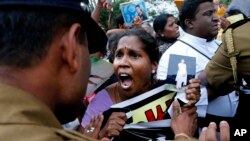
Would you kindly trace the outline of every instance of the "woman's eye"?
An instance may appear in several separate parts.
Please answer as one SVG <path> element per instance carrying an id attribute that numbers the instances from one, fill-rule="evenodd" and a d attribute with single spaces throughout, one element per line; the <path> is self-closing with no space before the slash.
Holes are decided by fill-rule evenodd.
<path id="1" fill-rule="evenodd" d="M 136 59 L 140 57 L 139 55 L 135 53 L 131 53 L 131 55 L 130 56 L 134 59 Z"/>
<path id="2" fill-rule="evenodd" d="M 121 53 L 117 53 L 115 56 L 115 58 L 121 58 L 122 56 L 122 54 Z"/>

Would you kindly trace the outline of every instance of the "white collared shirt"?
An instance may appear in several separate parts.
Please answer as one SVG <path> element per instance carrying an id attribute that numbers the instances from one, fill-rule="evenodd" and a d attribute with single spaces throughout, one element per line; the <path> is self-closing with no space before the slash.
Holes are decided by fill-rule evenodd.
<path id="1" fill-rule="evenodd" d="M 174 54 L 179 55 L 194 57 L 196 58 L 196 75 L 197 75 L 204 69 L 206 65 L 209 61 L 205 56 L 203 56 L 206 55 L 207 57 L 211 58 L 214 54 L 218 47 L 219 47 L 220 41 L 214 40 L 207 42 L 206 39 L 200 38 L 186 33 L 178 40 L 181 40 L 189 44 L 193 47 L 200 51 L 200 53 L 198 52 L 186 44 L 179 41 L 176 42 L 165 51 L 161 58 L 159 62 L 157 73 L 157 79 L 164 80 L 166 79 L 167 75 L 168 66 L 169 58 L 170 54 Z M 202 52 L 204 55 L 201 55 Z"/>
<path id="2" fill-rule="evenodd" d="M 205 67 L 215 53 L 221 42 L 217 40 L 214 40 L 207 42 L 207 40 L 202 38 L 197 37 L 187 33 L 186 33 L 182 36 L 181 36 L 179 40 L 181 40 L 187 43 L 187 44 L 184 43 L 180 41 L 177 41 L 165 51 L 160 60 L 158 65 L 157 74 L 157 79 L 164 80 L 167 78 L 168 71 L 169 59 L 170 54 L 174 54 L 179 55 L 194 57 L 196 58 L 196 75 L 195 73 L 196 79 L 200 73 L 205 69 Z M 226 116 L 230 117 L 234 115 L 236 111 L 238 103 L 238 97 L 235 96 L 235 92 L 230 93 L 230 95 L 222 96 L 210 102 L 208 107 L 208 105 L 207 90 L 206 90 L 205 86 L 201 86 L 201 94 L 200 101 L 196 104 L 199 117 L 205 117 L 206 113 L 208 113 L 220 116 Z M 178 95 L 185 95 L 185 93 L 178 93 Z M 218 106 L 223 108 L 215 108 L 218 107 Z M 199 50 L 201 52 L 199 52 L 195 50 Z M 188 46 L 191 45 L 192 47 Z M 222 105 L 224 106 L 219 106 Z"/>

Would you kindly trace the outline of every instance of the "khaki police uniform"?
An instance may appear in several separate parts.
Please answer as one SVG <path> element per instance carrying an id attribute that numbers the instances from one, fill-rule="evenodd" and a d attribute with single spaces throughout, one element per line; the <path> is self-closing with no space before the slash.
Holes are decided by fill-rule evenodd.
<path id="1" fill-rule="evenodd" d="M 94 141 L 95 139 L 90 138 L 76 132 L 72 131 L 68 131 L 64 130 L 59 122 L 49 108 L 37 99 L 32 95 L 26 92 L 11 86 L 3 84 L 0 84 L 0 109 L 1 113 L 0 120 L 0 141 Z"/>
<path id="2" fill-rule="evenodd" d="M 217 91 L 222 92 L 226 89 L 231 87 L 232 89 L 234 86 L 234 79 L 232 69 L 230 62 L 230 56 L 228 53 L 227 48 L 224 43 L 225 43 L 225 35 L 223 35 L 223 43 L 218 49 L 216 53 L 213 57 L 211 61 L 206 65 L 205 71 L 209 84 L 211 84 Z M 250 22 L 246 19 L 245 19 L 229 26 L 229 28 L 233 28 L 233 40 L 237 62 L 237 72 L 239 76 L 237 77 L 241 78 L 245 78 L 244 79 L 249 85 L 250 79 L 250 27 Z"/>
<path id="3" fill-rule="evenodd" d="M 216 90 L 216 94 L 220 95 L 221 94 L 225 94 L 225 90 L 226 91 L 238 88 L 239 101 L 236 114 L 230 122 L 229 120 L 230 126 L 230 133 L 231 137 L 230 137 L 232 141 L 245 140 L 250 140 L 250 133 L 245 134 L 241 136 L 237 136 L 236 132 L 240 129 L 250 129 L 250 125 L 249 122 L 250 116 L 247 112 L 247 107 L 249 107 L 250 97 L 250 91 L 249 87 L 250 81 L 250 35 L 249 37 L 250 31 L 250 23 L 249 19 L 245 19 L 229 26 L 229 32 L 225 31 L 227 35 L 223 35 L 223 45 L 219 48 L 214 56 L 211 60 L 206 67 L 205 72 L 207 76 L 207 79 L 210 85 Z M 242 78 L 247 83 L 247 87 L 243 87 L 242 82 Z M 235 70 L 237 78 L 234 79 L 233 70 L 232 68 L 236 68 Z M 231 37 L 231 28 L 232 30 L 232 35 L 233 45 L 228 35 Z M 232 60 L 232 64 L 231 66 L 230 57 Z M 232 45 L 234 50 L 229 46 Z M 231 50 L 228 52 L 228 48 Z M 235 65 L 237 67 L 231 67 Z"/>

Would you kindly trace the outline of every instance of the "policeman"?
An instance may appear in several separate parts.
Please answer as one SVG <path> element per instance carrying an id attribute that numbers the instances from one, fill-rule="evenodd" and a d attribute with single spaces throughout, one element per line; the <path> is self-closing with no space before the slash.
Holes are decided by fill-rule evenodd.
<path id="1" fill-rule="evenodd" d="M 231 135 L 234 135 L 234 132 L 239 129 L 249 129 L 250 131 L 250 126 L 246 120 L 250 118 L 249 114 L 246 114 L 245 108 L 249 106 L 248 104 L 250 100 L 250 93 L 249 89 L 250 81 L 250 65 L 249 67 L 250 59 L 250 40 L 249 36 L 250 28 L 250 24 L 249 19 L 245 19 L 229 26 L 225 33 L 223 37 L 223 44 L 217 51 L 215 55 L 206 67 L 205 72 L 206 81 L 208 82 L 208 87 L 210 91 L 210 96 L 213 96 L 215 91 L 218 94 L 224 95 L 229 92 L 236 89 L 239 95 L 239 102 L 236 114 L 231 127 Z M 229 42 L 226 41 L 226 38 L 230 38 L 228 34 L 231 30 L 231 44 L 235 50 L 231 51 L 228 48 Z M 249 132 L 245 137 L 249 137 Z M 231 138 L 236 138 L 232 136 Z"/>
<path id="2" fill-rule="evenodd" d="M 239 95 L 239 103 L 236 114 L 233 120 L 230 128 L 231 130 L 231 140 L 242 140 L 243 138 L 237 138 L 234 133 L 240 129 L 250 129 L 249 121 L 245 120 L 250 118 L 250 116 L 245 112 L 245 108 L 249 106 L 248 104 L 250 100 L 250 93 L 249 89 L 250 83 L 250 49 L 250 39 L 249 35 L 250 29 L 250 22 L 248 18 L 246 18 L 231 25 L 224 31 L 223 36 L 223 44 L 221 45 L 212 59 L 207 65 L 204 73 L 199 77 L 203 79 L 203 82 L 208 83 L 207 87 L 210 91 L 210 96 L 215 96 L 214 91 L 217 94 L 224 95 L 233 90 L 237 90 Z M 238 10 L 243 13 L 248 17 L 250 16 L 250 9 L 249 11 L 250 1 L 240 1 L 240 4 L 235 0 L 229 5 L 229 9 L 234 10 Z M 244 140 L 245 139 L 249 139 L 250 133 L 244 135 Z"/>
<path id="3" fill-rule="evenodd" d="M 61 124 L 71 121 L 76 118 L 83 97 L 87 86 L 90 69 L 89 53 L 93 53 L 105 49 L 107 39 L 105 34 L 99 27 L 90 17 L 87 4 L 78 0 L 0 0 L 0 109 L 1 113 L 0 120 L 0 141 L 47 141 L 78 140 L 88 141 L 93 139 L 74 132 L 62 130 Z"/>

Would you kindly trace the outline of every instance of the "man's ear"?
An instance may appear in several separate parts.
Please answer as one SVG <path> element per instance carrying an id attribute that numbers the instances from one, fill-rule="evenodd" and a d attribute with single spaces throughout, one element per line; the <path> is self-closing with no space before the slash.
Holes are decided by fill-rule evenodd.
<path id="1" fill-rule="evenodd" d="M 194 25 L 193 26 L 193 21 L 190 19 L 186 19 L 184 23 L 185 23 L 185 24 L 188 29 L 192 29 Z"/>
<path id="2" fill-rule="evenodd" d="M 80 55 L 79 41 L 78 37 L 80 33 L 81 27 L 81 25 L 76 23 L 72 25 L 65 34 L 62 39 L 63 40 L 62 43 L 63 43 L 61 47 L 62 51 L 62 58 L 64 62 L 65 63 L 67 64 L 71 72 L 75 72 L 79 66 L 80 64 L 79 59 L 78 59 Z"/>

